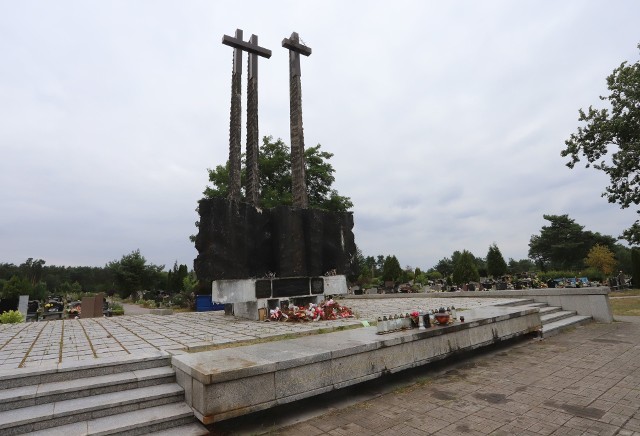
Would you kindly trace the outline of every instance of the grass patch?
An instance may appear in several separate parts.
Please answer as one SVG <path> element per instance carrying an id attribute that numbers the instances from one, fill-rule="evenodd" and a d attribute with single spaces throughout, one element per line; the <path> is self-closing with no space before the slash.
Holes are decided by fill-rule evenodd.
<path id="1" fill-rule="evenodd" d="M 612 311 L 614 315 L 625 316 L 640 316 L 640 297 L 636 298 L 614 299 L 610 299 L 610 303 Z"/>
<path id="2" fill-rule="evenodd" d="M 618 291 L 610 292 L 609 296 L 612 297 L 634 296 L 639 296 L 640 298 L 640 289 L 630 289 L 632 290 Z"/>

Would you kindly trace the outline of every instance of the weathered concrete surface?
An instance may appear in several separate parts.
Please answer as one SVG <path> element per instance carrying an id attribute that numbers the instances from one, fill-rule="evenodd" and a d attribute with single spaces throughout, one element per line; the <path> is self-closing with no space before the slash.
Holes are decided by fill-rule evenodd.
<path id="1" fill-rule="evenodd" d="M 206 424 L 265 409 L 370 380 L 387 374 L 422 365 L 448 357 L 462 351 L 466 351 L 537 331 L 542 326 L 537 308 L 486 307 L 464 312 L 467 322 L 419 330 L 415 329 L 376 336 L 376 329 L 372 327 L 281 341 L 276 344 L 259 344 L 198 353 L 173 356 L 172 363 L 177 373 L 177 381 L 185 390 L 188 404 L 194 408 L 196 417 Z"/>
<path id="2" fill-rule="evenodd" d="M 368 388 L 372 398 L 348 403 L 343 396 L 336 405 L 326 398 L 322 402 L 322 412 L 316 413 L 311 409 L 269 416 L 269 425 L 258 426 L 256 421 L 251 431 L 238 425 L 238 420 L 216 424 L 210 427 L 224 434 L 231 427 L 234 434 L 257 434 L 282 435 L 301 434 L 318 436 L 352 434 L 381 435 L 454 435 L 497 436 L 520 435 L 530 436 L 549 435 L 640 435 L 640 317 L 623 317 L 631 322 L 617 322 L 609 324 L 592 323 L 543 341 L 530 341 L 458 362 L 454 367 L 448 365 L 437 372 L 422 371 L 412 380 L 404 380 L 402 386 L 393 385 L 381 394 L 378 386 Z M 314 414 L 309 420 L 299 415 Z M 275 425 L 288 419 L 286 426 Z M 253 424 L 243 417 L 248 426 Z M 260 425 L 267 421 L 263 416 Z"/>
<path id="3" fill-rule="evenodd" d="M 0 324 L 0 370 L 19 371 L 25 368 L 53 366 L 69 361 L 89 362 L 112 357 L 123 357 L 162 350 L 175 353 L 221 345 L 293 335 L 308 335 L 318 331 L 360 325 L 359 319 L 348 319 L 303 323 L 275 322 L 260 322 L 226 316 L 221 312 L 178 313 L 173 315 L 163 316 L 149 315 L 150 310 L 124 304 L 126 315 L 91 319 L 54 320 L 21 324 Z M 372 302 L 367 305 L 367 313 L 372 317 L 363 319 L 375 320 L 377 316 L 389 313 L 402 313 L 422 307 L 405 305 L 412 300 L 396 299 Z M 433 304 L 445 305 L 454 304 L 459 308 L 472 308 L 495 304 L 501 300 L 487 299 L 433 299 Z"/>
<path id="4" fill-rule="evenodd" d="M 565 310 L 576 311 L 577 315 L 590 316 L 597 322 L 609 323 L 614 320 L 609 302 L 609 287 L 587 287 L 585 288 L 564 288 L 497 291 L 453 292 L 435 292 L 415 294 L 387 294 L 352 296 L 347 297 L 351 299 L 419 298 L 530 298 L 536 302 L 546 303 L 552 306 L 559 306 Z"/>

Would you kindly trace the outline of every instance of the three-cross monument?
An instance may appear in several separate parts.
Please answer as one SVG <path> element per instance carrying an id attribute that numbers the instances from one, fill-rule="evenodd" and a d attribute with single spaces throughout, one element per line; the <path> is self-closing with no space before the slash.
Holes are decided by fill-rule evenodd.
<path id="1" fill-rule="evenodd" d="M 312 49 L 301 42 L 297 33 L 292 33 L 290 38 L 283 39 L 282 46 L 289 50 L 290 117 L 293 205 L 260 209 L 258 153 L 259 149 L 258 122 L 258 57 L 271 58 L 271 51 L 258 45 L 258 36 L 252 35 L 248 42 L 243 41 L 243 30 L 237 29 L 234 36 L 223 35 L 222 43 L 233 48 L 233 57 L 229 142 L 229 189 L 227 198 L 200 199 L 198 210 L 200 219 L 196 245 L 199 254 L 193 263 L 200 285 L 200 293 L 212 293 L 213 301 L 227 303 L 226 310 L 242 317 L 257 319 L 269 309 L 280 305 L 283 300 L 289 300 L 298 305 L 317 303 L 327 295 L 347 293 L 346 275 L 351 273 L 356 251 L 353 233 L 353 214 L 349 212 L 333 212 L 309 207 L 305 170 L 302 112 L 300 55 L 309 56 Z M 242 61 L 243 51 L 248 53 L 246 164 L 245 195 L 242 199 L 241 172 L 241 153 Z"/>

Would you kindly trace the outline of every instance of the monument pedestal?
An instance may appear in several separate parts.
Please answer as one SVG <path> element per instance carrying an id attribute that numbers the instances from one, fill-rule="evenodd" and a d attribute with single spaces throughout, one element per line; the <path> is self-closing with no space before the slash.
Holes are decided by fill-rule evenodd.
<path id="1" fill-rule="evenodd" d="M 348 293 L 346 278 L 343 274 L 333 276 L 307 277 L 268 278 L 258 279 L 217 280 L 212 282 L 212 300 L 216 302 L 233 305 L 233 315 L 240 317 L 255 320 L 260 320 L 260 309 L 270 310 L 281 306 L 283 302 L 299 306 L 307 305 L 311 303 L 318 304 L 323 300 L 334 295 L 343 295 Z"/>

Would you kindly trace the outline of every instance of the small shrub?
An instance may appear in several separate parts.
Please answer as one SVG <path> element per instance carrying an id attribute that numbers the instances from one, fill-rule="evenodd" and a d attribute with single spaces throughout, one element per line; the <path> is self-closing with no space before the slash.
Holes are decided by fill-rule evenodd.
<path id="1" fill-rule="evenodd" d="M 141 305 L 145 308 L 157 308 L 157 304 L 156 301 L 152 300 L 141 300 Z"/>
<path id="2" fill-rule="evenodd" d="M 3 324 L 10 324 L 21 323 L 25 320 L 21 312 L 15 310 L 11 310 L 9 311 L 3 312 L 0 316 L 0 323 Z"/>
<path id="3" fill-rule="evenodd" d="M 117 302 L 113 302 L 110 307 L 111 309 L 111 313 L 113 316 L 117 316 L 124 315 L 124 310 L 123 305 Z"/>

